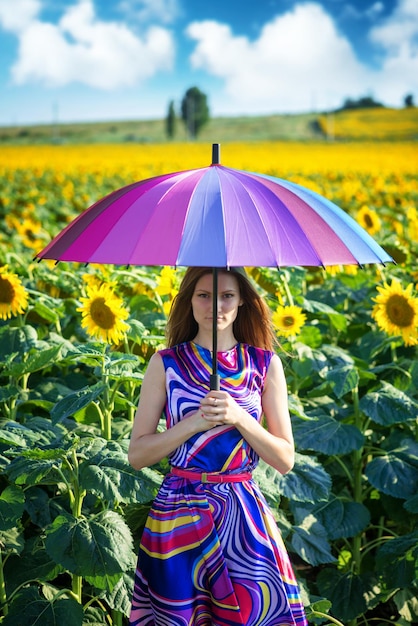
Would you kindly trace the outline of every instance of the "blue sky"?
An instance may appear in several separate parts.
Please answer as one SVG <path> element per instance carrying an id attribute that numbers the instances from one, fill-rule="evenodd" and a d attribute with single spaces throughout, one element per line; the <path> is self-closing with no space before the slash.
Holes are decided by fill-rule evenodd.
<path id="1" fill-rule="evenodd" d="M 339 107 L 347 97 L 372 96 L 389 106 L 401 107 L 406 94 L 412 93 L 418 102 L 418 0 L 153 0 L 0 0 L 0 125 L 127 119 L 147 119 L 165 117 L 171 99 L 178 105 L 187 88 L 196 86 L 206 93 L 212 115 L 244 115 L 317 111 Z"/>

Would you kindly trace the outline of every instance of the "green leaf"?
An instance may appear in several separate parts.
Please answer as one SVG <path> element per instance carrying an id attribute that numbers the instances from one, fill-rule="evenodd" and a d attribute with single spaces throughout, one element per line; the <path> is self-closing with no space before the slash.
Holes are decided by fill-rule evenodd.
<path id="1" fill-rule="evenodd" d="M 25 543 L 24 547 L 19 556 L 15 555 L 10 555 L 5 564 L 4 576 L 7 583 L 7 590 L 9 595 L 17 588 L 31 581 L 47 582 L 55 579 L 59 574 L 64 572 L 63 568 L 51 559 L 44 548 L 43 540 L 38 537 L 31 537 Z"/>
<path id="2" fill-rule="evenodd" d="M 418 620 L 418 596 L 415 589 L 402 589 L 396 593 L 394 597 L 394 601 L 399 613 L 408 625 L 416 624 Z"/>
<path id="3" fill-rule="evenodd" d="M 132 568 L 134 563 L 133 544 L 130 530 L 120 515 L 113 511 L 106 510 L 96 515 L 79 519 L 62 516 L 58 516 L 47 530 L 46 549 L 51 558 L 70 572 L 83 577 L 92 584 L 100 589 L 113 589 L 123 573 Z"/>
<path id="4" fill-rule="evenodd" d="M 25 508 L 33 524 L 41 528 L 45 527 L 51 523 L 51 517 L 50 506 L 53 505 L 53 498 L 50 499 L 50 495 L 46 489 L 39 487 L 31 487 L 25 490 Z"/>
<path id="5" fill-rule="evenodd" d="M 19 363 L 13 363 L 5 373 L 10 376 L 17 377 L 27 374 L 33 373 L 37 371 L 42 370 L 56 363 L 61 350 L 61 346 L 54 346 L 49 348 L 32 353 L 24 360 Z"/>
<path id="6" fill-rule="evenodd" d="M 334 392 L 338 399 L 349 393 L 358 386 L 359 379 L 359 375 L 355 366 L 349 364 L 338 367 L 331 368 L 326 374 L 327 381 L 331 383 Z"/>
<path id="7" fill-rule="evenodd" d="M 418 514 L 418 494 L 417 494 L 408 499 L 404 504 L 404 507 L 409 513 Z"/>
<path id="8" fill-rule="evenodd" d="M 311 457 L 305 455 L 297 454 L 294 468 L 287 475 L 282 475 L 261 460 L 254 474 L 257 480 L 259 476 L 264 474 L 270 481 L 270 491 L 274 490 L 278 493 L 292 500 L 315 503 L 320 500 L 327 500 L 331 486 L 331 479 L 320 464 Z"/>
<path id="9" fill-rule="evenodd" d="M 384 574 L 387 587 L 394 589 L 401 587 L 410 587 L 416 578 L 416 565 L 418 558 L 418 531 L 414 532 L 400 537 L 387 540 L 378 551 L 376 557 L 376 565 L 379 573 Z"/>
<path id="10" fill-rule="evenodd" d="M 313 515 L 309 515 L 304 519 L 302 524 L 293 527 L 294 533 L 291 542 L 292 547 L 297 553 L 304 560 L 314 566 L 335 561 L 336 559 L 332 554 L 327 539 L 327 535 L 326 531 L 322 525 Z"/>
<path id="11" fill-rule="evenodd" d="M 322 313 L 326 315 L 334 328 L 339 331 L 344 331 L 347 326 L 347 321 L 346 316 L 339 313 L 334 309 L 325 303 L 316 301 L 311 299 L 304 299 L 303 308 L 307 311 L 313 313 Z"/>
<path id="12" fill-rule="evenodd" d="M 345 623 L 363 614 L 367 609 L 367 604 L 365 598 L 367 587 L 361 577 L 351 572 L 343 573 L 334 568 L 326 568 L 320 572 L 317 578 L 317 582 L 320 593 L 332 602 L 332 614 Z"/>
<path id="13" fill-rule="evenodd" d="M 302 504 L 293 504 L 291 508 L 298 523 L 310 514 L 314 515 L 320 522 L 327 532 L 328 539 L 333 540 L 352 537 L 365 530 L 370 522 L 370 512 L 365 506 L 359 503 L 338 498 L 334 496 L 327 502 L 321 502 L 312 507 Z"/>
<path id="14" fill-rule="evenodd" d="M 28 587 L 19 591 L 9 606 L 9 612 L 2 622 L 2 626 L 47 626 L 82 626 L 83 620 L 83 607 L 73 599 L 60 596 L 56 601 L 50 601 L 40 596 L 37 588 L 33 587 Z"/>
<path id="15" fill-rule="evenodd" d="M 55 323 L 59 320 L 59 316 L 57 313 L 55 308 L 51 306 L 46 304 L 39 299 L 36 299 L 33 307 L 32 311 L 41 317 L 44 322 L 51 323 Z"/>
<path id="16" fill-rule="evenodd" d="M 307 422 L 299 420 L 293 420 L 293 428 L 296 444 L 298 449 L 307 450 L 312 450 L 329 455 L 339 455 L 348 453 L 354 450 L 358 450 L 364 445 L 364 436 L 356 426 L 342 423 L 323 413 Z"/>
<path id="17" fill-rule="evenodd" d="M 80 484 L 83 489 L 94 494 L 108 502 L 145 503 L 154 499 L 163 479 L 162 475 L 152 470 L 147 468 L 139 472 L 133 469 L 128 462 L 126 452 L 118 442 L 109 442 L 102 440 L 103 446 L 98 453 L 81 464 L 79 475 Z"/>
<path id="18" fill-rule="evenodd" d="M 23 355 L 28 353 L 30 349 L 36 347 L 37 339 L 38 339 L 36 330 L 30 326 L 25 326 L 21 328 L 16 328 L 8 326 L 0 327 L 0 359 L 4 360 L 7 355 L 18 354 Z"/>
<path id="19" fill-rule="evenodd" d="M 16 446 L 21 447 L 25 446 L 27 440 L 18 432 L 13 432 L 13 430 L 4 429 L 0 429 L 0 443 L 1 443 L 7 446 L 14 447 Z"/>
<path id="20" fill-rule="evenodd" d="M 116 610 L 127 616 L 129 615 L 131 607 L 132 593 L 134 586 L 134 571 L 124 572 L 123 574 L 111 592 L 106 592 L 105 597 L 110 607 L 114 610 Z"/>
<path id="21" fill-rule="evenodd" d="M 21 452 L 19 457 L 11 461 L 6 471 L 10 481 L 18 485 L 55 484 L 61 481 L 61 477 L 56 468 L 61 465 L 61 459 L 66 453 L 61 450 L 54 450 L 44 451 L 37 449 L 32 450 L 26 450 Z"/>
<path id="22" fill-rule="evenodd" d="M 21 390 L 14 385 L 5 385 L 0 388 L 0 402 L 6 402 L 13 398 L 18 397 L 21 392 Z"/>
<path id="23" fill-rule="evenodd" d="M 103 382 L 99 382 L 89 387 L 85 387 L 68 395 L 62 399 L 55 405 L 51 411 L 51 417 L 54 422 L 58 421 L 74 415 L 76 413 L 98 398 L 106 388 L 106 386 Z"/>
<path id="24" fill-rule="evenodd" d="M 309 347 L 298 342 L 295 346 L 298 358 L 293 360 L 292 368 L 302 377 L 313 372 L 321 372 L 326 370 L 328 363 L 326 356 L 320 351 Z"/>
<path id="25" fill-rule="evenodd" d="M 407 499 L 416 495 L 418 488 L 418 443 L 411 440 L 403 440 L 402 446 L 374 459 L 367 464 L 365 469 L 365 473 L 370 483 L 378 490 L 388 495 L 398 498 Z"/>
<path id="26" fill-rule="evenodd" d="M 397 423 L 403 423 L 409 420 L 415 420 L 418 413 L 418 404 L 409 396 L 386 381 L 382 381 L 380 388 L 373 392 L 366 394 L 360 401 L 360 408 L 367 416 L 375 422 L 384 426 L 390 426 Z"/>
<path id="27" fill-rule="evenodd" d="M 23 531 L 21 527 L 21 524 L 17 524 L 16 526 L 5 531 L 0 531 L 0 541 L 1 549 L 3 554 L 20 554 L 24 547 L 24 538 Z"/>
<path id="28" fill-rule="evenodd" d="M 0 531 L 5 531 L 14 528 L 22 516 L 24 509 L 25 497 L 23 491 L 15 485 L 10 485 L 4 489 L 0 496 Z"/>

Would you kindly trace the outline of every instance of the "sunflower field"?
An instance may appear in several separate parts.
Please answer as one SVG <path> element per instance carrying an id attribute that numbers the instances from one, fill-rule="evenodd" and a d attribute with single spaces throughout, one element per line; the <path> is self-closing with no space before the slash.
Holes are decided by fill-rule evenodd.
<path id="1" fill-rule="evenodd" d="M 0 623 L 4 626 L 41 626 L 127 625 L 136 553 L 146 515 L 168 466 L 166 461 L 137 473 L 127 463 L 127 447 L 144 371 L 153 352 L 163 346 L 166 317 L 184 268 L 92 266 L 34 261 L 34 256 L 76 215 L 106 194 L 130 182 L 171 171 L 209 165 L 210 147 L 199 144 L 148 145 L 3 147 L 0 157 L 0 384 Z M 371 626 L 418 624 L 418 297 L 417 293 L 418 189 L 415 143 L 231 143 L 223 146 L 223 164 L 286 178 L 321 193 L 350 213 L 397 261 L 391 266 L 268 269 L 246 268 L 271 307 L 286 373 L 297 454 L 294 470 L 284 477 L 261 462 L 255 476 L 274 512 L 297 573 L 310 625 Z"/>

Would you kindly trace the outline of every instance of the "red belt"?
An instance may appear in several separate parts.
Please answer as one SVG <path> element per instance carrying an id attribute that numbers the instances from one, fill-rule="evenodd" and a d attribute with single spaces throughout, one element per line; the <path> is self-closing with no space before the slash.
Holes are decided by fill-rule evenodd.
<path id="1" fill-rule="evenodd" d="M 244 472 L 237 474 L 214 473 L 200 472 L 192 470 L 183 469 L 176 467 L 171 467 L 171 474 L 180 477 L 205 483 L 216 483 L 239 482 L 243 482 L 251 479 L 252 476 L 251 472 Z"/>

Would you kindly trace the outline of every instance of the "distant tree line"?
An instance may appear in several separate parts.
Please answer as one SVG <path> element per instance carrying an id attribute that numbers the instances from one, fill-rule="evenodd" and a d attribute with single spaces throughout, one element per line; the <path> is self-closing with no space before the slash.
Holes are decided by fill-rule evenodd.
<path id="1" fill-rule="evenodd" d="M 174 100 L 170 101 L 166 118 L 166 134 L 169 139 L 174 139 L 177 128 L 177 122 L 179 117 L 184 124 L 187 134 L 190 139 L 196 138 L 203 127 L 210 120 L 210 113 L 206 95 L 197 87 L 192 87 L 187 90 L 182 99 L 180 105 L 179 113 L 177 115 Z"/>
<path id="2" fill-rule="evenodd" d="M 385 104 L 384 106 L 381 102 L 376 101 L 372 96 L 364 96 L 357 99 L 347 98 L 340 109 L 336 109 L 339 111 L 354 109 L 377 108 L 384 108 Z M 415 107 L 414 98 L 412 94 L 407 94 L 404 98 L 404 108 Z"/>

